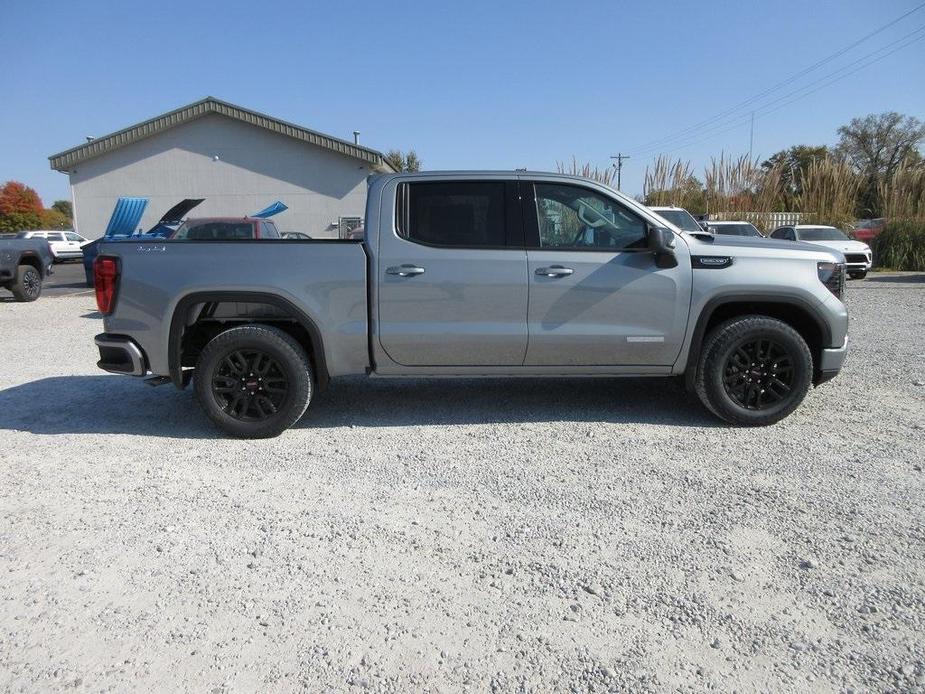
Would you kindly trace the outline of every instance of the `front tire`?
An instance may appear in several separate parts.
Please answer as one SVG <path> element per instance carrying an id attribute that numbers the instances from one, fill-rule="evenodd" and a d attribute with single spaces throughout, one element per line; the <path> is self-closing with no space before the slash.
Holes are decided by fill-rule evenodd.
<path id="1" fill-rule="evenodd" d="M 696 378 L 696 391 L 702 403 L 718 417 L 732 424 L 747 426 L 761 426 L 776 423 L 791 414 L 802 402 L 812 382 L 813 362 L 809 348 L 801 335 L 783 321 L 764 316 L 750 315 L 732 319 L 717 326 L 704 341 Z"/>
<path id="2" fill-rule="evenodd" d="M 867 276 L 868 272 L 866 269 L 861 271 L 849 271 L 849 275 L 851 279 L 859 279 L 857 280 L 863 279 Z"/>
<path id="3" fill-rule="evenodd" d="M 311 364 L 305 350 L 292 336 L 280 329 L 266 325 L 254 324 L 230 329 L 219 334 L 208 343 L 199 356 L 194 377 L 194 387 L 197 398 L 211 420 L 224 432 L 237 438 L 264 438 L 275 437 L 298 421 L 307 409 L 313 393 Z"/>
<path id="4" fill-rule="evenodd" d="M 16 300 L 20 302 L 29 302 L 37 300 L 41 294 L 42 290 L 42 278 L 40 272 L 34 267 L 30 265 L 20 265 L 17 269 L 17 274 L 15 280 L 10 288 Z"/>

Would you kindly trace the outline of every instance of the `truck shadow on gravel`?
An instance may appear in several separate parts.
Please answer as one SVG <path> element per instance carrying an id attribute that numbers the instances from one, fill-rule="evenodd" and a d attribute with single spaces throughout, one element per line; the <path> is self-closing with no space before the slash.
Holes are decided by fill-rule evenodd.
<path id="1" fill-rule="evenodd" d="M 534 423 L 570 421 L 581 423 L 628 423 L 702 427 L 722 426 L 671 379 L 555 379 L 385 380 L 335 379 L 328 390 L 318 395 L 295 429 L 319 429 L 349 426 L 374 427 L 429 426 L 495 423 Z M 169 385 L 152 388 L 133 378 L 101 375 L 51 377 L 0 390 L 0 430 L 20 430 L 42 435 L 79 434 L 124 434 L 196 439 L 223 437 L 198 406 L 191 388 L 181 392 Z"/>

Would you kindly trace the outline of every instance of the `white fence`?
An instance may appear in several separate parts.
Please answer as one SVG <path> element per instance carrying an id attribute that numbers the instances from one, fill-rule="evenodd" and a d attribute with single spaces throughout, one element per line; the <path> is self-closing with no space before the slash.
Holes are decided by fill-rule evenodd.
<path id="1" fill-rule="evenodd" d="M 799 224 L 803 216 L 803 213 L 791 212 L 777 212 L 765 213 L 749 212 L 732 215 L 720 212 L 708 214 L 708 220 L 713 221 L 747 221 L 752 223 L 766 232 L 770 232 L 778 227 Z"/>

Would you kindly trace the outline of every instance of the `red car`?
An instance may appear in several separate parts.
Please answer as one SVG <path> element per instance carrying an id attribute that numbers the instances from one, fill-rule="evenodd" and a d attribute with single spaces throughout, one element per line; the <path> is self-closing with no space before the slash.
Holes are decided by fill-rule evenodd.
<path id="1" fill-rule="evenodd" d="M 887 224 L 887 218 L 879 218 L 875 219 L 860 220 L 853 226 L 852 235 L 856 240 L 868 243 L 879 235 Z"/>
<path id="2" fill-rule="evenodd" d="M 281 235 L 273 221 L 267 219 L 254 217 L 211 217 L 188 219 L 169 236 L 170 239 L 185 240 L 227 240 L 250 239 L 280 239 Z"/>

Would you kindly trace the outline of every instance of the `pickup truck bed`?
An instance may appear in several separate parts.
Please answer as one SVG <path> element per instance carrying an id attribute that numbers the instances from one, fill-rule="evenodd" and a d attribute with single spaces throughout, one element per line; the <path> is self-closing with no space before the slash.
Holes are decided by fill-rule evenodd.
<path id="1" fill-rule="evenodd" d="M 329 376 L 364 374 L 369 364 L 367 305 L 367 257 L 361 241 L 332 240 L 142 241 L 105 242 L 101 247 L 101 256 L 118 252 L 121 264 L 119 295 L 132 298 L 130 302 L 119 303 L 113 316 L 107 319 L 107 333 L 131 335 L 146 356 L 146 370 L 156 374 L 173 374 L 179 383 L 179 363 L 170 364 L 171 350 L 182 350 L 189 362 L 194 352 L 181 349 L 186 345 L 196 345 L 200 335 L 227 325 L 257 320 L 291 323 L 296 315 L 324 337 L 322 359 Z"/>

